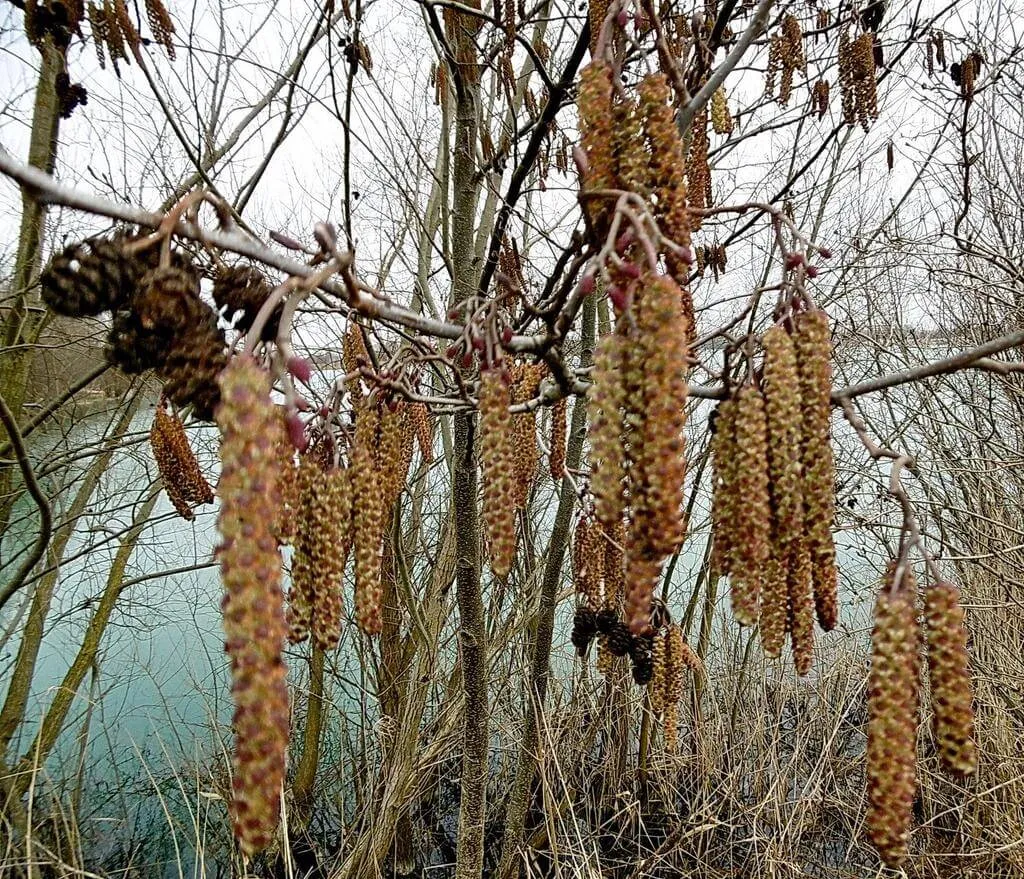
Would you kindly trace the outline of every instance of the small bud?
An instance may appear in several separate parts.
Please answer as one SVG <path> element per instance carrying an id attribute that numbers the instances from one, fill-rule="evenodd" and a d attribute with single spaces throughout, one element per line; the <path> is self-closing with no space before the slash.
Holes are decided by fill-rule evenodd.
<path id="1" fill-rule="evenodd" d="M 622 254 L 635 242 L 635 235 L 631 227 L 621 234 L 616 241 L 616 253 Z"/>
<path id="2" fill-rule="evenodd" d="M 456 306 L 448 311 L 447 316 L 449 320 L 454 321 L 458 319 L 461 313 L 461 309 Z"/>
<path id="3" fill-rule="evenodd" d="M 581 279 L 580 286 L 580 291 L 582 295 L 586 296 L 590 295 L 594 292 L 596 285 L 595 275 L 591 274 L 587 274 Z"/>
<path id="4" fill-rule="evenodd" d="M 808 265 L 806 271 L 808 277 L 813 279 L 818 277 L 819 273 L 819 268 L 814 265 Z"/>
<path id="5" fill-rule="evenodd" d="M 692 247 L 687 246 L 682 249 L 682 253 L 680 254 L 680 258 L 683 263 L 689 266 L 694 264 L 695 260 L 695 255 Z"/>
<path id="6" fill-rule="evenodd" d="M 502 331 L 501 337 L 503 345 L 508 345 L 512 341 L 513 335 L 513 329 L 509 326 L 505 326 Z"/>
<path id="7" fill-rule="evenodd" d="M 628 307 L 629 297 L 625 289 L 617 285 L 612 285 L 608 287 L 607 293 L 609 300 L 617 313 L 624 311 Z"/>
<path id="8" fill-rule="evenodd" d="M 826 260 L 831 259 L 833 255 L 832 251 L 828 248 L 819 248 L 818 252 L 821 259 Z"/>
<path id="9" fill-rule="evenodd" d="M 450 359 L 454 359 L 458 353 L 459 348 L 457 344 L 453 344 L 448 346 L 445 350 L 445 356 Z"/>
<path id="10" fill-rule="evenodd" d="M 629 262 L 624 262 L 619 268 L 623 274 L 632 279 L 636 279 L 640 277 L 641 272 L 639 267 L 635 263 Z"/>
<path id="11" fill-rule="evenodd" d="M 325 404 L 320 407 L 318 411 L 321 418 L 327 418 L 330 413 L 330 408 Z"/>
<path id="12" fill-rule="evenodd" d="M 786 255 L 785 262 L 785 267 L 790 270 L 795 269 L 804 264 L 805 260 L 804 255 L 798 252 L 791 252 Z"/>
<path id="13" fill-rule="evenodd" d="M 308 440 L 305 434 L 305 426 L 300 416 L 295 412 L 290 412 L 286 417 L 286 424 L 289 437 L 292 444 L 300 453 L 305 451 L 308 445 Z"/>
<path id="14" fill-rule="evenodd" d="M 311 379 L 312 369 L 310 361 L 305 358 L 296 356 L 292 356 L 288 358 L 286 366 L 289 372 L 293 377 L 307 385 Z"/>
<path id="15" fill-rule="evenodd" d="M 616 21 L 617 25 L 621 28 L 625 28 L 629 21 L 629 15 L 624 11 L 620 11 L 616 17 Z"/>
<path id="16" fill-rule="evenodd" d="M 295 409 L 300 412 L 308 412 L 311 408 L 310 402 L 303 397 L 297 396 L 294 402 Z"/>
<path id="17" fill-rule="evenodd" d="M 280 232 L 272 231 L 270 234 L 271 239 L 280 245 L 288 249 L 295 251 L 304 251 L 305 249 L 303 245 L 295 239 Z"/>
<path id="18" fill-rule="evenodd" d="M 461 359 L 461 364 L 463 368 L 468 368 L 472 366 L 473 362 L 473 356 L 471 352 L 466 352 Z"/>
<path id="19" fill-rule="evenodd" d="M 483 351 L 485 348 L 485 342 L 482 336 L 473 336 L 472 341 L 472 346 L 474 350 L 479 351 Z"/>

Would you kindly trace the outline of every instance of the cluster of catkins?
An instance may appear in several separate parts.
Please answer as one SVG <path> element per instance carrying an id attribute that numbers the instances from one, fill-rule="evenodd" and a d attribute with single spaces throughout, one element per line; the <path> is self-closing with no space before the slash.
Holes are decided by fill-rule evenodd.
<path id="1" fill-rule="evenodd" d="M 150 444 L 164 488 L 176 511 L 185 521 L 194 519 L 194 506 L 213 503 L 214 494 L 202 471 L 186 436 L 183 424 L 176 414 L 168 414 L 162 399 L 156 410 L 150 433 Z"/>
<path id="2" fill-rule="evenodd" d="M 803 46 L 803 34 L 798 18 L 788 13 L 783 19 L 778 32 L 770 40 L 765 93 L 769 97 L 775 97 L 780 106 L 787 106 L 792 93 L 793 73 L 800 70 L 806 78 L 806 57 Z"/>
<path id="3" fill-rule="evenodd" d="M 269 846 L 278 825 L 281 788 L 284 780 L 289 732 L 289 707 L 285 665 L 282 656 L 286 627 L 281 580 L 282 560 L 274 528 L 280 509 L 280 416 L 270 398 L 271 376 L 248 355 L 234 357 L 219 377 L 220 399 L 215 418 L 221 431 L 221 476 L 218 489 L 222 503 L 218 523 L 221 540 L 216 552 L 224 587 L 223 616 L 226 650 L 231 662 L 235 741 L 232 812 L 235 834 L 244 854 L 249 855 Z"/>
<path id="4" fill-rule="evenodd" d="M 657 632 L 653 639 L 653 669 L 649 689 L 652 713 L 661 719 L 665 748 L 670 754 L 677 749 L 678 739 L 679 702 L 683 695 L 687 671 L 699 674 L 703 666 L 696 654 L 687 642 L 681 628 L 676 624 L 668 624 L 663 632 Z"/>
<path id="5" fill-rule="evenodd" d="M 546 371 L 544 363 L 531 364 L 516 362 L 510 365 L 495 361 L 481 369 L 478 394 L 479 428 L 479 454 L 482 477 L 482 515 L 488 555 L 492 570 L 499 577 L 505 577 L 510 572 L 515 553 L 516 539 L 515 516 L 518 511 L 526 508 L 538 468 L 540 454 L 537 439 L 536 410 L 512 414 L 510 406 L 524 402 L 536 396 Z M 554 435 L 551 467 L 553 478 L 560 478 L 564 468 L 565 412 L 563 405 L 561 412 L 561 464 L 554 450 Z M 557 431 L 557 414 L 553 421 L 553 433 Z"/>
<path id="6" fill-rule="evenodd" d="M 859 122 L 864 131 L 868 131 L 871 122 L 878 118 L 875 60 L 875 34 L 866 31 L 851 42 L 847 28 L 843 27 L 840 31 L 838 57 L 839 75 L 844 121 L 851 126 Z"/>
<path id="7" fill-rule="evenodd" d="M 200 420 L 212 420 L 220 396 L 216 378 L 227 363 L 224 334 L 218 327 L 216 312 L 200 298 L 200 275 L 187 255 L 175 251 L 164 261 L 153 248 L 135 250 L 129 237 L 97 237 L 67 247 L 49 261 L 40 278 L 42 300 L 56 313 L 74 317 L 95 316 L 105 312 L 113 312 L 105 353 L 108 362 L 131 376 L 153 368 L 164 382 L 163 393 L 178 407 L 191 406 L 193 416 Z"/>
<path id="8" fill-rule="evenodd" d="M 714 532 L 712 566 L 717 575 L 729 576 L 733 613 L 744 626 L 759 623 L 761 642 L 767 656 L 779 657 L 788 631 L 798 674 L 806 674 L 811 668 L 815 617 L 826 632 L 837 624 L 837 578 L 831 529 L 834 507 L 834 466 L 830 441 L 831 383 L 829 326 L 826 314 L 818 309 L 803 312 L 792 319 L 792 331 L 780 323 L 764 334 L 764 363 L 760 383 L 749 382 L 719 405 L 714 422 L 713 451 L 714 474 L 712 519 Z"/>
<path id="9" fill-rule="evenodd" d="M 876 603 L 868 693 L 867 787 L 868 805 L 866 820 L 869 835 L 885 863 L 895 869 L 906 858 L 916 790 L 917 718 L 921 669 L 921 633 L 916 610 L 917 586 L 909 565 L 904 561 L 891 563 Z M 961 777 L 974 772 L 977 763 L 972 702 L 963 611 L 955 585 L 939 581 L 926 590 L 924 597 L 924 624 L 934 730 L 940 760 L 947 770 Z"/>

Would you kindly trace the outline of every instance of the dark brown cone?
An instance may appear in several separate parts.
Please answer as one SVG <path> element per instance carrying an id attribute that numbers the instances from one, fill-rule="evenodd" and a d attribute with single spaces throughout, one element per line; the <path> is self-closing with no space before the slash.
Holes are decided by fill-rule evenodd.
<path id="1" fill-rule="evenodd" d="M 52 258 L 40 276 L 41 297 L 44 303 L 57 314 L 74 317 L 95 316 L 105 311 L 116 310 L 125 305 L 134 294 L 142 276 L 149 267 L 142 257 L 126 255 L 122 248 L 124 240 L 104 238 L 92 238 L 69 246 Z"/>
<path id="2" fill-rule="evenodd" d="M 282 648 L 285 635 L 280 556 L 272 528 L 278 505 L 276 477 L 277 459 L 274 437 L 277 414 L 270 398 L 270 376 L 248 356 L 236 357 L 221 376 L 222 401 L 216 414 L 221 433 L 222 470 L 219 486 L 221 509 L 218 521 L 221 540 L 217 553 L 224 585 L 223 617 L 226 650 L 231 660 L 235 742 L 232 813 L 235 835 L 246 857 L 267 848 L 276 833 L 289 734 L 289 702 Z"/>
<path id="3" fill-rule="evenodd" d="M 925 614 L 928 648 L 928 663 L 934 721 L 934 730 L 940 757 L 948 771 L 964 777 L 977 769 L 977 751 L 974 738 L 974 723 L 973 700 L 966 643 L 967 637 L 964 625 L 964 612 L 959 600 L 959 591 L 952 583 L 940 582 L 931 587 L 925 594 Z"/>
<path id="4" fill-rule="evenodd" d="M 214 498 L 212 489 L 204 476 L 188 441 L 180 419 L 165 412 L 162 403 L 157 409 L 150 435 L 151 443 L 165 489 L 179 514 L 188 521 L 193 518 L 192 505 L 212 503 Z"/>
<path id="5" fill-rule="evenodd" d="M 868 685 L 867 789 L 868 799 L 866 822 L 869 836 L 885 863 L 894 869 L 906 859 L 916 785 L 916 738 L 919 673 L 919 648 L 920 634 L 916 618 L 913 579 L 908 573 L 895 591 L 891 576 L 887 578 L 877 599 L 872 644 L 872 662 Z"/>
<path id="6" fill-rule="evenodd" d="M 217 306 L 230 321 L 234 315 L 236 328 L 241 332 L 247 332 L 252 326 L 263 304 L 271 294 L 272 289 L 264 274 L 254 267 L 246 265 L 218 267 L 214 280 L 212 295 Z M 283 304 L 279 304 L 264 325 L 261 336 L 264 341 L 271 341 L 276 337 Z"/>
<path id="7" fill-rule="evenodd" d="M 150 443 L 154 458 L 158 466 L 161 481 L 168 496 L 179 516 L 187 521 L 194 519 L 194 512 L 184 493 L 179 463 L 173 451 L 165 419 L 170 418 L 158 407 L 150 432 Z"/>

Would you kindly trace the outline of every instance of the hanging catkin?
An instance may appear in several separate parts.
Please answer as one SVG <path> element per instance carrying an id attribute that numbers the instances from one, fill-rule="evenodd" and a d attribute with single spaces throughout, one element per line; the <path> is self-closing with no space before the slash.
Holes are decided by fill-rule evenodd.
<path id="1" fill-rule="evenodd" d="M 512 446 L 512 418 L 509 409 L 510 396 L 506 376 L 501 368 L 483 369 L 480 378 L 479 401 L 480 456 L 483 494 L 483 520 L 492 569 L 497 577 L 506 577 L 511 569 L 515 551 L 515 523 L 516 495 L 514 450 Z"/>
<path id="2" fill-rule="evenodd" d="M 350 454 L 353 498 L 353 549 L 355 561 L 355 616 L 360 629 L 367 635 L 377 635 L 381 628 L 381 556 L 385 515 L 385 490 L 375 465 L 381 416 L 379 402 L 375 395 L 364 399 L 357 411 L 354 438 Z"/>
<path id="3" fill-rule="evenodd" d="M 914 578 L 907 570 L 897 583 L 894 578 L 897 566 L 893 563 L 876 602 L 868 692 L 867 788 L 868 800 L 866 823 L 871 840 L 887 865 L 895 869 L 906 858 L 916 784 L 916 744 L 920 634 L 916 618 Z"/>
<path id="4" fill-rule="evenodd" d="M 827 314 L 818 309 L 802 313 L 797 319 L 794 340 L 800 378 L 801 446 L 805 535 L 811 560 L 815 607 L 819 623 L 824 631 L 831 631 L 838 622 L 837 578 L 833 537 L 835 471 L 830 436 L 831 408 L 830 396 L 831 391 L 830 340 Z"/>
<path id="5" fill-rule="evenodd" d="M 977 751 L 974 739 L 974 718 L 964 623 L 964 613 L 959 600 L 959 592 L 953 584 L 939 581 L 925 593 L 925 615 L 928 649 L 928 663 L 935 736 L 942 761 L 948 770 L 959 775 L 971 774 L 977 767 Z"/>
<path id="6" fill-rule="evenodd" d="M 235 356 L 219 377 L 221 400 L 215 415 L 221 431 L 221 509 L 217 525 L 222 539 L 216 551 L 224 586 L 223 617 L 226 650 L 231 661 L 235 741 L 232 812 L 235 835 L 246 856 L 268 847 L 277 828 L 289 732 L 289 711 L 286 671 L 282 656 L 285 627 L 281 581 L 281 558 L 272 529 L 279 501 L 277 495 L 276 412 L 270 398 L 270 376 L 248 356 Z"/>

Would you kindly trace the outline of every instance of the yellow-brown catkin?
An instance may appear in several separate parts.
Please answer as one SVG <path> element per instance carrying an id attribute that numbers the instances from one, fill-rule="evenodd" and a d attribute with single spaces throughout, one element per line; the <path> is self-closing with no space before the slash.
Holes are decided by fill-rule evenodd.
<path id="1" fill-rule="evenodd" d="M 687 341 L 679 306 L 679 288 L 673 279 L 665 275 L 645 275 L 640 282 L 641 295 L 634 310 L 639 339 L 639 362 L 643 364 L 642 399 L 640 403 L 641 428 L 638 433 L 638 444 L 631 452 L 633 463 L 630 473 L 630 492 L 633 509 L 633 529 L 643 537 L 647 555 L 660 559 L 677 550 L 685 536 L 683 518 L 683 496 L 686 467 L 684 436 L 687 387 Z"/>
<path id="2" fill-rule="evenodd" d="M 514 463 L 515 509 L 523 509 L 527 506 L 538 469 L 540 454 L 537 439 L 536 410 L 511 415 L 511 449 Z M 519 364 L 511 372 L 512 381 L 509 386 L 509 404 L 519 404 L 537 396 L 545 368 L 542 364 Z"/>
<path id="3" fill-rule="evenodd" d="M 764 335 L 764 390 L 768 435 L 768 461 L 774 516 L 773 541 L 782 559 L 789 558 L 789 545 L 802 534 L 804 525 L 800 452 L 800 434 L 802 422 L 800 400 L 800 381 L 793 339 L 782 326 L 774 326 Z"/>
<path id="4" fill-rule="evenodd" d="M 625 506 L 625 466 L 622 446 L 623 410 L 626 395 L 622 379 L 623 352 L 626 340 L 620 331 L 616 330 L 601 339 L 596 350 L 593 377 L 593 385 L 588 396 L 589 437 L 591 466 L 590 490 L 593 495 L 597 520 L 607 532 L 611 532 L 623 518 Z"/>
<path id="5" fill-rule="evenodd" d="M 382 494 L 382 514 L 385 521 L 389 517 L 396 502 L 401 495 L 408 477 L 408 472 L 411 462 L 414 439 L 412 426 L 405 417 L 404 408 L 406 403 L 399 401 L 393 401 L 388 405 L 383 405 L 380 412 L 377 439 L 375 446 L 374 466 L 381 484 Z"/>
<path id="6" fill-rule="evenodd" d="M 194 518 L 193 505 L 213 502 L 213 491 L 204 476 L 186 437 L 183 424 L 176 416 L 168 414 L 161 405 L 157 408 L 150 434 L 150 442 L 163 485 L 174 507 L 182 518 L 189 520 Z"/>
<path id="7" fill-rule="evenodd" d="M 270 375 L 245 354 L 232 359 L 219 378 L 221 399 L 215 415 L 221 431 L 220 512 L 217 525 L 222 539 L 216 551 L 225 592 L 222 606 L 226 649 L 231 661 L 235 743 L 232 814 L 235 835 L 245 856 L 268 847 L 278 826 L 281 787 L 284 779 L 289 730 L 289 712 L 286 670 L 282 657 L 285 626 L 281 580 L 281 556 L 272 530 L 279 502 L 277 485 L 276 412 L 270 398 Z"/>
<path id="8" fill-rule="evenodd" d="M 732 532 L 736 537 L 728 546 L 729 560 L 727 566 L 729 571 L 733 614 L 742 625 L 752 625 L 757 621 L 764 568 L 771 552 L 771 535 L 772 513 L 768 472 L 767 427 L 764 396 L 754 384 L 748 384 L 737 393 L 734 404 L 734 461 L 730 463 L 732 476 L 729 490 L 732 494 L 727 504 Z"/>
<path id="9" fill-rule="evenodd" d="M 433 444 L 431 430 L 429 411 L 425 403 L 411 403 L 408 408 L 408 416 L 412 423 L 418 447 L 424 464 L 432 464 L 434 460 Z"/>
<path id="10" fill-rule="evenodd" d="M 957 588 L 949 582 L 938 582 L 925 593 L 925 615 L 928 649 L 928 663 L 935 736 L 941 760 L 948 770 L 959 775 L 968 775 L 976 770 L 977 754 L 974 736 L 974 716 L 963 613 Z"/>
<path id="11" fill-rule="evenodd" d="M 644 130 L 651 158 L 652 191 L 656 198 L 656 214 L 662 233 L 681 247 L 688 247 L 691 242 L 691 220 L 687 207 L 686 167 L 684 147 L 674 120 L 674 112 L 671 102 L 671 90 L 666 76 L 660 72 L 645 76 L 638 88 Z M 668 270 L 680 285 L 684 284 L 687 273 L 685 265 L 671 254 L 667 259 Z"/>
<path id="12" fill-rule="evenodd" d="M 356 373 L 361 368 L 371 368 L 372 364 L 366 345 L 361 327 L 353 321 L 350 321 L 342 341 L 342 362 L 346 375 L 350 376 L 346 384 L 350 392 L 355 393 L 359 390 L 360 378 Z"/>
<path id="13" fill-rule="evenodd" d="M 761 644 L 767 657 L 778 658 L 784 644 L 789 621 L 789 609 L 787 569 L 774 551 L 766 562 L 762 587 L 759 626 Z"/>
<path id="14" fill-rule="evenodd" d="M 708 133 L 709 114 L 706 108 L 694 116 L 691 131 L 691 138 L 689 154 L 687 161 L 688 185 L 688 196 L 690 205 L 696 209 L 709 208 L 713 205 L 709 159 L 709 149 L 710 145 Z M 697 215 L 691 218 L 691 228 L 694 232 L 700 228 L 701 222 Z"/>
<path id="15" fill-rule="evenodd" d="M 596 53 L 597 44 L 608 10 L 609 5 L 608 0 L 591 0 L 588 4 L 588 15 L 590 30 L 590 50 L 592 55 Z"/>
<path id="16" fill-rule="evenodd" d="M 651 710 L 656 716 L 661 714 L 666 704 L 666 687 L 668 671 L 667 664 L 666 635 L 656 634 L 653 640 L 652 653 L 652 664 L 653 668 L 651 680 L 648 686 Z"/>
<path id="17" fill-rule="evenodd" d="M 734 122 L 729 109 L 728 102 L 724 86 L 720 86 L 712 96 L 711 112 L 712 127 L 716 134 L 728 134 L 732 132 L 734 127 Z"/>
<path id="18" fill-rule="evenodd" d="M 728 576 L 731 572 L 731 564 L 735 539 L 733 527 L 738 499 L 737 486 L 739 476 L 737 463 L 736 434 L 736 400 L 723 400 L 715 410 L 711 442 L 712 464 L 712 503 L 711 516 L 712 538 L 711 569 L 712 577 Z"/>
<path id="19" fill-rule="evenodd" d="M 357 411 L 354 438 L 350 454 L 353 501 L 353 549 L 355 561 L 355 614 L 358 626 L 367 635 L 378 635 L 382 626 L 381 615 L 382 584 L 381 579 L 381 555 L 385 515 L 385 489 L 375 465 L 381 414 L 377 399 L 371 397 L 366 399 Z"/>
<path id="20" fill-rule="evenodd" d="M 791 547 L 787 576 L 788 594 L 788 619 L 791 638 L 791 646 L 796 670 L 799 675 L 806 675 L 811 669 L 813 658 L 814 632 L 814 605 L 811 580 L 812 568 L 810 553 L 805 540 L 799 538 Z"/>
<path id="21" fill-rule="evenodd" d="M 678 707 L 684 691 L 685 673 L 690 664 L 691 651 L 679 626 L 674 624 L 668 628 L 663 640 L 665 652 L 664 704 L 663 711 L 663 730 L 666 750 L 671 753 L 678 748 Z"/>
<path id="22" fill-rule="evenodd" d="M 616 182 L 614 148 L 614 119 L 612 107 L 612 69 L 606 64 L 594 60 L 580 71 L 580 85 L 577 106 L 580 117 L 581 143 L 586 156 L 587 167 L 583 177 L 584 192 L 613 188 Z M 606 230 L 609 207 L 607 200 L 596 198 L 585 202 L 585 211 L 599 238 L 603 239 Z"/>
<path id="23" fill-rule="evenodd" d="M 608 677 L 613 672 L 616 658 L 609 648 L 607 636 L 601 635 L 598 640 L 596 667 L 603 676 Z"/>
<path id="24" fill-rule="evenodd" d="M 679 710 L 678 703 L 671 703 L 665 705 L 662 721 L 665 749 L 670 754 L 675 752 L 678 748 L 678 728 L 679 724 L 678 715 Z"/>
<path id="25" fill-rule="evenodd" d="M 283 545 L 290 544 L 294 541 L 298 522 L 298 513 L 301 502 L 301 492 L 298 469 L 295 459 L 295 449 L 288 435 L 284 420 L 283 413 L 279 406 L 277 434 L 277 450 L 279 465 L 278 480 L 281 503 L 274 527 L 278 542 Z"/>
<path id="26" fill-rule="evenodd" d="M 316 524 L 313 546 L 313 610 L 311 632 L 316 645 L 325 650 L 335 648 L 340 640 L 343 606 L 343 578 L 351 540 L 352 504 L 350 476 L 345 467 L 335 467 L 322 476 L 318 491 L 314 494 L 312 517 Z"/>
<path id="27" fill-rule="evenodd" d="M 913 577 L 907 574 L 899 584 L 894 584 L 890 573 L 876 601 L 868 691 L 867 789 L 868 801 L 866 820 L 869 836 L 885 863 L 895 869 L 906 859 L 916 785 L 916 739 L 919 674 L 919 630 L 916 617 Z"/>
<path id="28" fill-rule="evenodd" d="M 294 644 L 301 643 L 309 637 L 313 619 L 314 585 L 316 575 L 314 558 L 317 539 L 317 525 L 315 495 L 319 492 L 323 477 L 323 468 L 315 455 L 308 453 L 300 457 L 296 478 L 298 499 L 295 511 L 294 544 L 291 566 L 291 587 L 289 591 L 286 617 L 289 641 Z"/>
<path id="29" fill-rule="evenodd" d="M 567 417 L 567 401 L 565 397 L 561 397 L 552 405 L 549 463 L 551 477 L 556 482 L 560 482 L 564 474 L 566 457 Z"/>
<path id="30" fill-rule="evenodd" d="M 802 491 L 804 506 L 805 537 L 811 561 L 814 598 L 818 621 L 824 631 L 830 631 L 837 625 L 838 617 L 837 575 L 832 527 L 834 515 L 834 490 L 835 478 L 834 461 L 830 435 L 832 382 L 830 360 L 830 338 L 827 314 L 818 309 L 802 313 L 797 319 L 794 340 L 800 378 Z"/>
<path id="31" fill-rule="evenodd" d="M 506 577 L 511 569 L 515 551 L 515 504 L 516 498 L 514 450 L 512 446 L 512 418 L 509 409 L 509 388 L 502 368 L 482 370 L 480 378 L 479 401 L 480 458 L 482 477 L 484 528 L 490 555 L 491 568 L 497 577 Z"/>
<path id="32" fill-rule="evenodd" d="M 604 555 L 600 532 L 598 526 L 590 520 L 581 517 L 577 525 L 573 547 L 573 570 L 574 582 L 577 594 L 593 612 L 601 608 L 601 603 Z"/>

